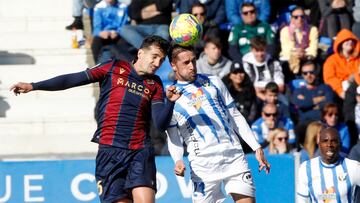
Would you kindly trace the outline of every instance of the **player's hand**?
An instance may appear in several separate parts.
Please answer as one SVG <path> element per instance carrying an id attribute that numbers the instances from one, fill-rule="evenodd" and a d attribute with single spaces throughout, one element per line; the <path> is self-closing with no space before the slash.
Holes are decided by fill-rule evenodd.
<path id="1" fill-rule="evenodd" d="M 166 91 L 166 95 L 169 100 L 173 102 L 174 102 L 181 96 L 181 92 L 178 91 L 175 86 L 171 86 L 167 88 Z"/>
<path id="2" fill-rule="evenodd" d="M 259 171 L 263 170 L 264 168 L 265 170 L 267 175 L 270 171 L 270 165 L 266 159 L 264 155 L 264 153 L 262 149 L 263 148 L 260 148 L 256 150 L 256 159 L 258 160 L 259 164 Z"/>
<path id="3" fill-rule="evenodd" d="M 177 176 L 182 176 L 183 178 L 186 169 L 185 166 L 184 162 L 181 160 L 180 160 L 176 161 L 176 162 L 174 171 Z"/>
<path id="4" fill-rule="evenodd" d="M 33 90 L 33 86 L 29 83 L 19 82 L 20 83 L 15 84 L 10 87 L 10 91 L 13 91 L 16 96 L 20 94 L 21 93 L 25 93 L 29 92 Z"/>

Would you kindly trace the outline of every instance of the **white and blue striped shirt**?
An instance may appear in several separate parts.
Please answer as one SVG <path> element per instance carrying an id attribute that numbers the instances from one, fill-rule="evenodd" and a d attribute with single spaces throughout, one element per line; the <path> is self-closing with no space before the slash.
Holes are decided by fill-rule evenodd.
<path id="1" fill-rule="evenodd" d="M 249 145 L 254 150 L 260 147 L 255 138 L 249 126 L 244 118 L 237 109 L 231 96 L 226 87 L 218 77 L 198 74 L 197 79 L 193 82 L 178 82 L 174 85 L 182 92 L 182 96 L 176 101 L 170 125 L 167 130 L 168 136 L 169 151 L 175 162 L 182 159 L 182 143 L 185 142 L 192 171 L 192 176 L 193 180 L 199 178 L 202 180 L 209 180 L 222 179 L 225 177 L 249 170 L 242 149 L 239 139 L 240 135 Z"/>
<path id="2" fill-rule="evenodd" d="M 329 203 L 349 203 L 353 202 L 353 191 L 356 185 L 360 185 L 360 162 L 341 157 L 337 163 L 328 165 L 321 161 L 321 157 L 316 157 L 301 164 L 299 171 L 297 191 L 297 203 L 309 202 L 322 203 L 324 202 Z"/>

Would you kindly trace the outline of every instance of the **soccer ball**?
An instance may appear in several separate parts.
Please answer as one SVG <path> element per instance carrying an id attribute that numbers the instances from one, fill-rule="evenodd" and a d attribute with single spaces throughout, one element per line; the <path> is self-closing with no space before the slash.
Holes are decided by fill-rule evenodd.
<path id="1" fill-rule="evenodd" d="M 187 46 L 194 45 L 199 38 L 201 37 L 202 33 L 202 27 L 196 17 L 190 14 L 185 13 L 177 16 L 173 19 L 170 25 L 169 30 L 170 35 L 172 39 L 175 43 L 180 45 L 183 46 Z"/>

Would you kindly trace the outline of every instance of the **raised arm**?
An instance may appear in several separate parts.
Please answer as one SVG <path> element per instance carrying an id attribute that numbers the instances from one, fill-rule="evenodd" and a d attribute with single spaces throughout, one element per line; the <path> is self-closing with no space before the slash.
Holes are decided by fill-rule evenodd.
<path id="1" fill-rule="evenodd" d="M 15 84 L 10 87 L 10 91 L 12 91 L 17 95 L 21 93 L 26 93 L 35 90 L 41 90 L 54 91 L 67 89 L 73 87 L 79 86 L 91 83 L 90 77 L 88 75 L 86 71 L 81 71 L 83 72 L 74 73 L 70 74 L 62 75 L 46 80 L 38 82 L 33 83 L 29 83 L 21 82 Z"/>

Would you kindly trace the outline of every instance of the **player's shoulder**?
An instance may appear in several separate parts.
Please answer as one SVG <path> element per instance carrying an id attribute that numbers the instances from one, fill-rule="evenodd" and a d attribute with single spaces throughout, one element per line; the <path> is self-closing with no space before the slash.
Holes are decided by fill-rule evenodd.
<path id="1" fill-rule="evenodd" d="M 157 75 L 151 75 L 153 76 L 149 76 L 145 78 L 144 77 L 144 81 L 147 85 L 154 86 L 160 86 L 158 85 L 162 86 L 162 82 L 161 78 Z"/>
<path id="2" fill-rule="evenodd" d="M 218 83 L 219 85 L 221 81 L 222 82 L 220 78 L 218 76 L 209 74 L 198 74 L 198 82 L 203 83 L 207 83 L 205 82 L 209 83 L 210 82 L 218 86 Z"/>
<path id="3" fill-rule="evenodd" d="M 360 167 L 360 162 L 356 160 L 350 159 L 345 157 L 344 160 L 346 164 L 347 165 Z"/>
<path id="4" fill-rule="evenodd" d="M 308 160 L 304 161 L 300 164 L 300 166 L 299 170 L 305 172 L 307 171 L 305 170 L 309 170 L 307 168 L 312 166 L 310 165 L 314 165 L 319 166 L 320 157 L 315 157 Z"/>
<path id="5" fill-rule="evenodd" d="M 91 70 L 105 67 L 106 66 L 111 66 L 113 64 L 114 60 L 110 59 L 107 60 L 103 62 L 98 63 L 93 66 L 88 68 L 88 70 Z"/>

